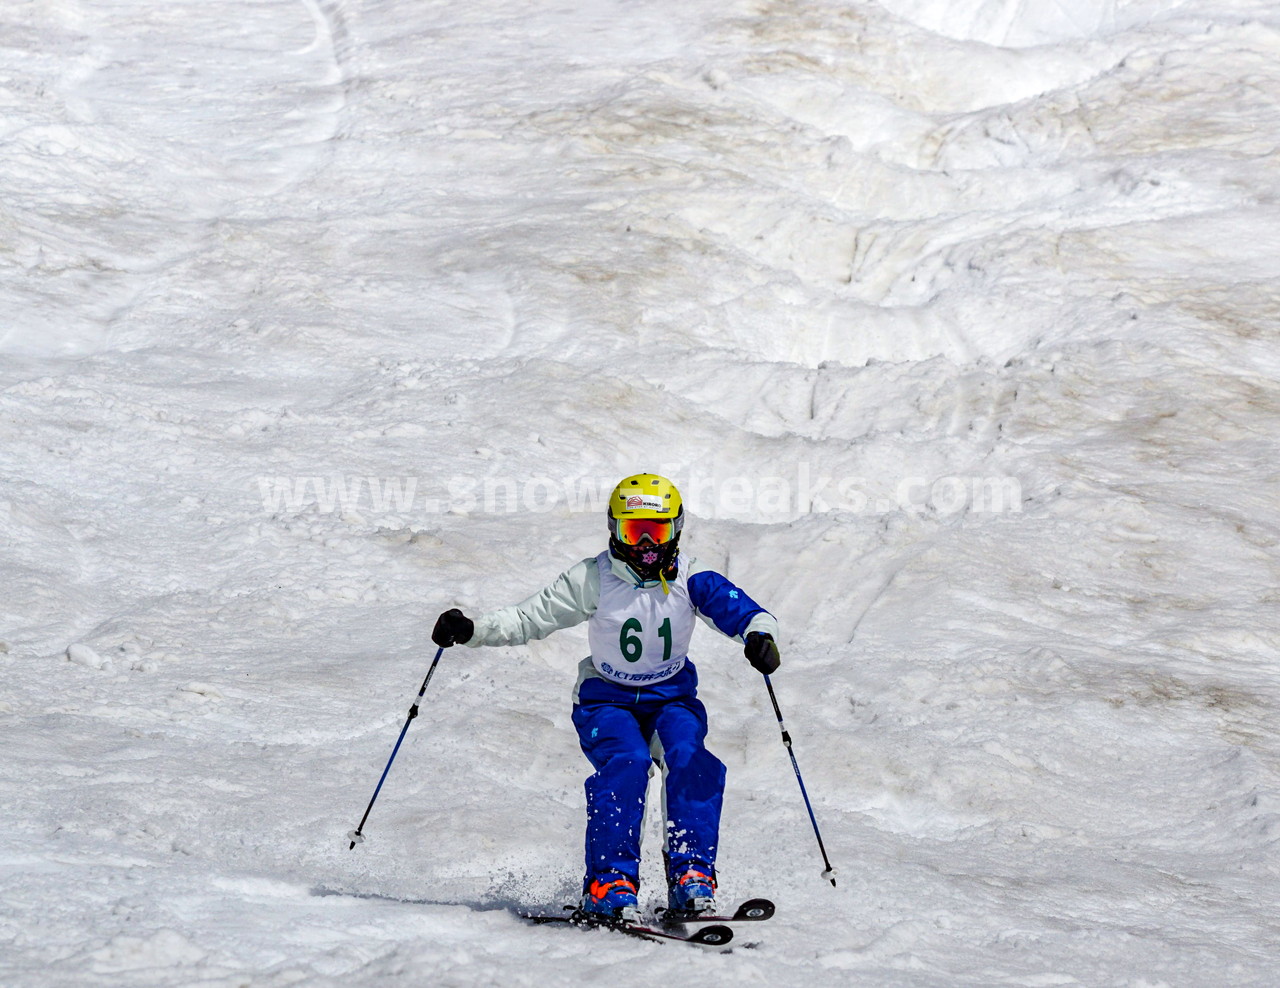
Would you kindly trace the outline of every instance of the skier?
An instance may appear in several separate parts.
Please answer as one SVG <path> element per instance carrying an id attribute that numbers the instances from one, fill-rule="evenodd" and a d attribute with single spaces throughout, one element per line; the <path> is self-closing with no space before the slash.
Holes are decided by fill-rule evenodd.
<path id="1" fill-rule="evenodd" d="M 668 479 L 648 473 L 624 478 L 612 492 L 608 505 L 609 549 L 570 567 L 545 589 L 518 604 L 486 613 L 473 621 L 456 608 L 439 615 L 431 636 L 441 646 L 520 645 L 587 620 L 590 655 L 581 661 L 572 716 L 583 751 L 595 770 L 585 783 L 587 809 L 586 866 L 580 912 L 587 921 L 636 921 L 644 799 L 652 765 L 663 769 L 666 824 L 664 858 L 668 880 L 668 906 L 675 917 L 715 912 L 716 856 L 725 774 L 725 765 L 705 748 L 707 712 L 696 694 L 697 673 L 687 654 L 696 615 L 725 635 L 743 643 L 745 657 L 764 675 L 780 667 L 776 620 L 725 577 L 678 553 L 685 514 L 678 490 Z"/>

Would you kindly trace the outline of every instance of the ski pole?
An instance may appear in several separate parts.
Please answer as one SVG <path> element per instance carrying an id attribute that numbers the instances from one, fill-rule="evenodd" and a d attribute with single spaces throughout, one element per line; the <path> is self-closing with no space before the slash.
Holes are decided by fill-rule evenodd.
<path id="1" fill-rule="evenodd" d="M 425 692 L 444 650 L 440 646 L 433 660 L 420 689 L 410 709 L 405 723 L 371 799 L 357 828 L 348 834 L 351 843 L 349 849 L 354 849 L 357 843 L 363 842 L 362 829 L 376 800 L 412 720 L 418 716 L 419 704 Z"/>
<path id="2" fill-rule="evenodd" d="M 779 724 L 783 743 L 787 750 L 817 841 L 825 866 L 822 877 L 836 887 L 835 871 L 828 857 L 818 826 L 815 815 L 792 748 L 792 740 L 785 726 L 782 714 L 769 675 L 763 677 Z"/>

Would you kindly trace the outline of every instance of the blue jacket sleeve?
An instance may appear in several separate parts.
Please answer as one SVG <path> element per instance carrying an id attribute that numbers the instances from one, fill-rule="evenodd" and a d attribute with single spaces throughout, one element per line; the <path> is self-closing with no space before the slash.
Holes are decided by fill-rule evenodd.
<path id="1" fill-rule="evenodd" d="M 712 622 L 717 629 L 728 637 L 737 638 L 741 636 L 755 615 L 767 612 L 744 592 L 722 575 L 713 571 L 703 570 L 693 573 L 688 579 L 687 584 L 691 601 L 698 612 Z"/>

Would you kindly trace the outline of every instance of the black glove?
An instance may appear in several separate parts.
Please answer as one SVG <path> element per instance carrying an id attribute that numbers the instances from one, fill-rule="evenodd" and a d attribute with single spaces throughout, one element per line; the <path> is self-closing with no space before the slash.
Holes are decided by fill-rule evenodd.
<path id="1" fill-rule="evenodd" d="M 759 632 L 751 632 L 745 637 L 744 654 L 754 668 L 763 674 L 768 675 L 776 671 L 780 665 L 780 656 L 778 648 L 771 635 Z"/>
<path id="2" fill-rule="evenodd" d="M 474 623 L 460 610 L 456 608 L 443 612 L 438 618 L 431 635 L 433 642 L 442 647 L 448 647 L 458 643 L 464 643 L 470 640 L 474 633 Z"/>

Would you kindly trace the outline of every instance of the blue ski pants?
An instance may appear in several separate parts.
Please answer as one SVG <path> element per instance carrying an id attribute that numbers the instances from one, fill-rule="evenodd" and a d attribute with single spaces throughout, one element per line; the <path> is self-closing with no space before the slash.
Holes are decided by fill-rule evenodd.
<path id="1" fill-rule="evenodd" d="M 646 688 L 626 687 L 601 679 L 589 679 L 582 684 L 572 717 L 583 751 L 596 771 L 585 782 L 587 809 L 584 887 L 597 877 L 621 874 L 638 883 L 645 800 L 651 766 L 657 764 L 665 773 L 666 863 L 668 877 L 679 875 L 693 866 L 714 874 L 725 774 L 724 764 L 703 746 L 708 727 L 705 707 L 696 695 L 696 673 L 690 663 L 672 679 Z"/>

